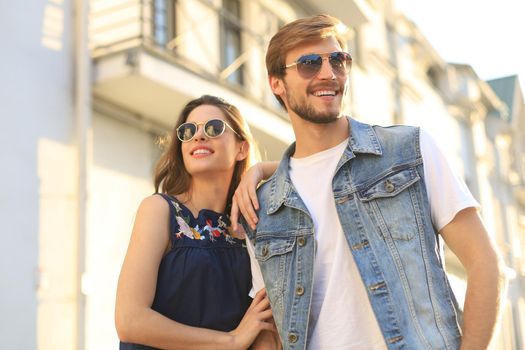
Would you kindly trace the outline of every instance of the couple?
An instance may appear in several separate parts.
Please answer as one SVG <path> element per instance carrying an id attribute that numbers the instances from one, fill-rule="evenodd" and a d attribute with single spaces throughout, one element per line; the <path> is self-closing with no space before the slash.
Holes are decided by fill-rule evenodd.
<path id="1" fill-rule="evenodd" d="M 504 281 L 500 259 L 478 215 L 477 204 L 463 182 L 452 172 L 444 155 L 427 134 L 417 128 L 402 126 L 382 128 L 361 123 L 340 114 L 352 61 L 335 18 L 320 14 L 287 24 L 270 40 L 266 61 L 271 89 L 290 117 L 296 140 L 279 163 L 259 163 L 248 170 L 251 138 L 237 108 L 218 98 L 206 95 L 187 104 L 181 113 L 169 148 L 158 163 L 155 179 L 156 194 L 146 198 L 140 205 L 118 285 L 116 319 L 122 349 L 274 349 L 483 349 L 487 348 L 495 327 Z M 468 275 L 464 314 L 459 310 L 442 266 L 439 235 L 464 265 Z M 245 242 L 234 234 L 240 210 L 247 238 Z M 262 179 L 268 180 L 255 193 L 255 189 Z M 227 215 L 231 210 L 233 231 Z"/>

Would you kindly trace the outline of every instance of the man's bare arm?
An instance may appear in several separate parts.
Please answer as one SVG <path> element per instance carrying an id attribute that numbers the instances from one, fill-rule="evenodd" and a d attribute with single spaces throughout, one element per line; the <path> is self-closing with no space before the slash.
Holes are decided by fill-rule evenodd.
<path id="1" fill-rule="evenodd" d="M 504 264 L 497 250 L 481 220 L 476 208 L 468 208 L 459 212 L 452 221 L 443 228 L 440 233 L 451 250 L 459 258 L 467 273 L 467 289 L 465 298 L 463 334 L 460 350 L 479 350 L 487 348 L 491 340 L 498 320 L 500 308 L 506 285 L 506 280 L 504 276 Z"/>

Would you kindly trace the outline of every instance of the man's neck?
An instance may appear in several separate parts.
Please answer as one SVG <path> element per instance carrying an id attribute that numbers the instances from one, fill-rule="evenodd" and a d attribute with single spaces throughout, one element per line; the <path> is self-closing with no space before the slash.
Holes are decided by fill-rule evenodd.
<path id="1" fill-rule="evenodd" d="M 296 147 L 293 156 L 296 158 L 303 158 L 322 151 L 335 147 L 349 137 L 348 119 L 344 116 L 331 123 L 323 124 L 314 123 L 298 118 L 291 118 L 294 131 L 296 138 Z"/>

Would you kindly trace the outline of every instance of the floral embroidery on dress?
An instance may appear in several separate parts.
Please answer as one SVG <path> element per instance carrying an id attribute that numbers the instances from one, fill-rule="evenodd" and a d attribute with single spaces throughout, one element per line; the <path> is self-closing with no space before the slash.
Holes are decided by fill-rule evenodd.
<path id="1" fill-rule="evenodd" d="M 182 234 L 188 237 L 189 238 L 193 239 L 194 237 L 193 233 L 190 228 L 186 222 L 182 217 L 178 216 L 176 216 L 176 220 L 179 226 L 179 232 L 176 234 L 177 238 L 180 238 Z"/>
<path id="2" fill-rule="evenodd" d="M 182 210 L 180 206 L 177 202 L 173 201 L 171 202 L 173 203 L 175 208 L 176 208 L 176 212 L 178 213 Z"/>
<path id="3" fill-rule="evenodd" d="M 207 238 L 212 242 L 222 236 L 224 237 L 225 241 L 231 244 L 235 243 L 234 238 L 229 233 L 228 226 L 223 219 L 222 215 L 217 218 L 217 226 L 214 226 L 211 219 L 206 219 L 206 225 L 201 228 L 198 225 L 194 228 L 189 225 L 190 217 L 182 215 L 182 210 L 178 202 L 172 201 L 176 210 L 176 221 L 179 227 L 179 231 L 175 235 L 178 240 L 184 236 L 185 236 L 191 239 L 203 240 Z"/>

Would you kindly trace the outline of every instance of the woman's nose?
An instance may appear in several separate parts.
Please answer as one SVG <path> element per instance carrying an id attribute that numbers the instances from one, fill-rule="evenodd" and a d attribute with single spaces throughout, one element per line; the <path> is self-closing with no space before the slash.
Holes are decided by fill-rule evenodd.
<path id="1" fill-rule="evenodd" d="M 198 125 L 197 128 L 196 132 L 194 136 L 194 140 L 202 140 L 206 138 L 206 135 L 204 133 L 204 126 L 202 125 Z"/>

